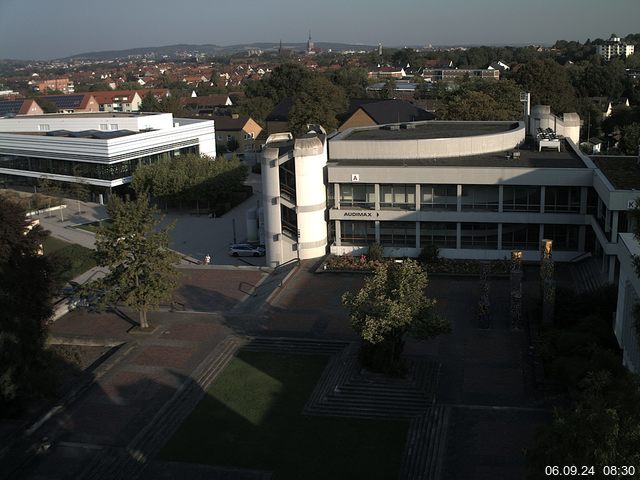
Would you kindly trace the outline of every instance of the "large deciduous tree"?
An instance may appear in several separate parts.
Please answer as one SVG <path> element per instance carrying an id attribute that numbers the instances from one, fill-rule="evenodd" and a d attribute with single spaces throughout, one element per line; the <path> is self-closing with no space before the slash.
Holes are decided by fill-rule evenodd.
<path id="1" fill-rule="evenodd" d="M 337 115 L 345 111 L 347 107 L 347 99 L 343 89 L 323 77 L 317 76 L 308 80 L 303 84 L 302 89 L 295 97 L 293 106 L 289 115 L 289 126 L 296 135 L 306 133 L 306 124 L 320 124 L 329 132 L 335 130 L 338 125 Z"/>
<path id="2" fill-rule="evenodd" d="M 0 196 L 0 306 L 0 388 L 0 411 L 12 405 L 19 406 L 24 398 L 36 393 L 42 393 L 45 388 L 42 382 L 48 361 L 44 348 L 46 333 L 46 323 L 52 314 L 52 297 L 56 288 L 57 271 L 50 259 L 37 253 L 46 233 L 40 226 L 31 226 L 25 217 L 25 212 L 17 205 Z"/>
<path id="3" fill-rule="evenodd" d="M 534 59 L 519 70 L 515 75 L 515 80 L 519 84 L 527 91 L 531 93 L 532 105 L 549 105 L 554 113 L 560 114 L 568 112 L 574 112 L 576 107 L 575 91 L 571 83 L 567 69 L 551 59 Z"/>
<path id="4" fill-rule="evenodd" d="M 429 339 L 450 331 L 449 323 L 435 313 L 435 300 L 425 297 L 428 281 L 427 275 L 418 262 L 407 260 L 400 264 L 386 265 L 377 268 L 373 276 L 367 278 L 363 287 L 356 293 L 347 292 L 342 297 L 342 302 L 349 310 L 352 326 L 363 340 L 363 347 L 361 351 L 361 357 L 365 365 L 374 370 L 395 373 L 402 371 L 401 356 L 406 336 L 421 339 Z"/>
<path id="5" fill-rule="evenodd" d="M 177 273 L 175 266 L 180 257 L 168 248 L 170 227 L 158 229 L 157 211 L 150 203 L 146 194 L 140 194 L 136 200 L 126 202 L 114 196 L 106 208 L 112 222 L 99 229 L 96 235 L 96 254 L 99 266 L 108 267 L 108 275 L 92 283 L 89 288 L 102 297 L 102 301 L 108 303 L 122 302 L 138 311 L 140 326 L 144 328 L 148 327 L 147 313 L 157 309 L 163 300 L 168 300 L 176 285 Z"/>

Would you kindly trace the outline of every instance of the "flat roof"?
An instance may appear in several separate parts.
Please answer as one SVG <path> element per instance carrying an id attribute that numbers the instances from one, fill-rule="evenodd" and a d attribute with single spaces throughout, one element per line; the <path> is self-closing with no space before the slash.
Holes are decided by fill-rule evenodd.
<path id="1" fill-rule="evenodd" d="M 520 152 L 520 158 L 509 158 L 508 156 L 513 150 L 486 154 L 457 157 L 428 158 L 418 159 L 346 159 L 332 158 L 329 149 L 329 162 L 342 166 L 402 167 L 406 166 L 445 167 L 468 167 L 533 168 L 588 168 L 578 154 L 573 151 L 566 141 L 562 141 L 560 152 L 552 150 L 545 150 L 539 151 L 530 144 L 523 145 L 516 151 Z"/>
<path id="2" fill-rule="evenodd" d="M 83 112 L 79 113 L 56 113 L 37 115 L 30 115 L 13 117 L 6 119 L 0 119 L 1 120 L 17 120 L 62 118 L 91 118 L 95 117 L 124 118 L 132 118 L 144 116 L 151 116 L 164 114 L 161 112 Z"/>
<path id="3" fill-rule="evenodd" d="M 423 123 L 411 123 L 414 128 L 403 128 L 401 123 L 399 129 L 392 130 L 387 126 L 381 126 L 377 128 L 356 129 L 350 132 L 346 132 L 345 136 L 333 139 L 336 140 L 412 140 L 446 138 L 456 138 L 503 133 L 509 131 L 519 128 L 519 122 L 456 122 L 448 121 L 444 122 L 432 121 L 428 121 Z"/>
<path id="4" fill-rule="evenodd" d="M 615 188 L 619 190 L 630 190 L 635 189 L 640 190 L 640 165 L 638 165 L 639 159 L 637 156 L 620 156 L 604 155 L 602 156 L 591 156 L 591 158 L 597 166 L 603 173 Z"/>

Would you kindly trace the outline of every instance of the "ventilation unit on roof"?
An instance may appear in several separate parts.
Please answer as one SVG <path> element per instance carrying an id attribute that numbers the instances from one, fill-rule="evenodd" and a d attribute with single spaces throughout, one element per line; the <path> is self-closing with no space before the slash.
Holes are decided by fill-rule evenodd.
<path id="1" fill-rule="evenodd" d="M 402 123 L 401 128 L 406 129 L 415 129 L 415 124 L 411 123 L 406 123 L 408 124 L 403 124 Z"/>
<path id="2" fill-rule="evenodd" d="M 397 125 L 390 125 L 389 128 L 390 130 L 395 131 L 399 130 L 400 128 L 400 126 L 396 124 Z"/>

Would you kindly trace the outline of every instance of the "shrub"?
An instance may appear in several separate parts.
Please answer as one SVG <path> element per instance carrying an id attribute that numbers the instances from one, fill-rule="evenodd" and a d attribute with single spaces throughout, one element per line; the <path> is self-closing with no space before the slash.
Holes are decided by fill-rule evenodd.
<path id="1" fill-rule="evenodd" d="M 384 250 L 382 246 L 378 243 L 376 242 L 372 244 L 371 244 L 368 251 L 368 256 L 371 261 L 383 261 L 384 257 Z"/>
<path id="2" fill-rule="evenodd" d="M 438 247 L 431 243 L 427 243 L 422 249 L 420 254 L 418 258 L 420 262 L 427 264 L 435 263 L 439 258 L 439 251 Z"/>

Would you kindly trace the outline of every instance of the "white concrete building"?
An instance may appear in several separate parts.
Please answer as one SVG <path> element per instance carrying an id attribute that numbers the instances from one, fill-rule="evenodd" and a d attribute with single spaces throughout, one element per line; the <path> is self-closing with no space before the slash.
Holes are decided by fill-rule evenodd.
<path id="1" fill-rule="evenodd" d="M 620 38 L 612 35 L 608 41 L 601 45 L 596 45 L 597 54 L 603 57 L 607 62 L 613 57 L 626 57 L 634 54 L 634 45 L 623 43 Z"/>
<path id="2" fill-rule="evenodd" d="M 174 158 L 187 153 L 198 153 L 214 157 L 216 153 L 214 122 L 210 120 L 174 119 L 170 113 L 131 113 L 53 114 L 0 119 L 0 175 L 5 182 L 19 182 L 31 179 L 46 178 L 56 181 L 80 182 L 109 189 L 129 183 L 138 165 L 152 163 L 165 158 Z"/>

